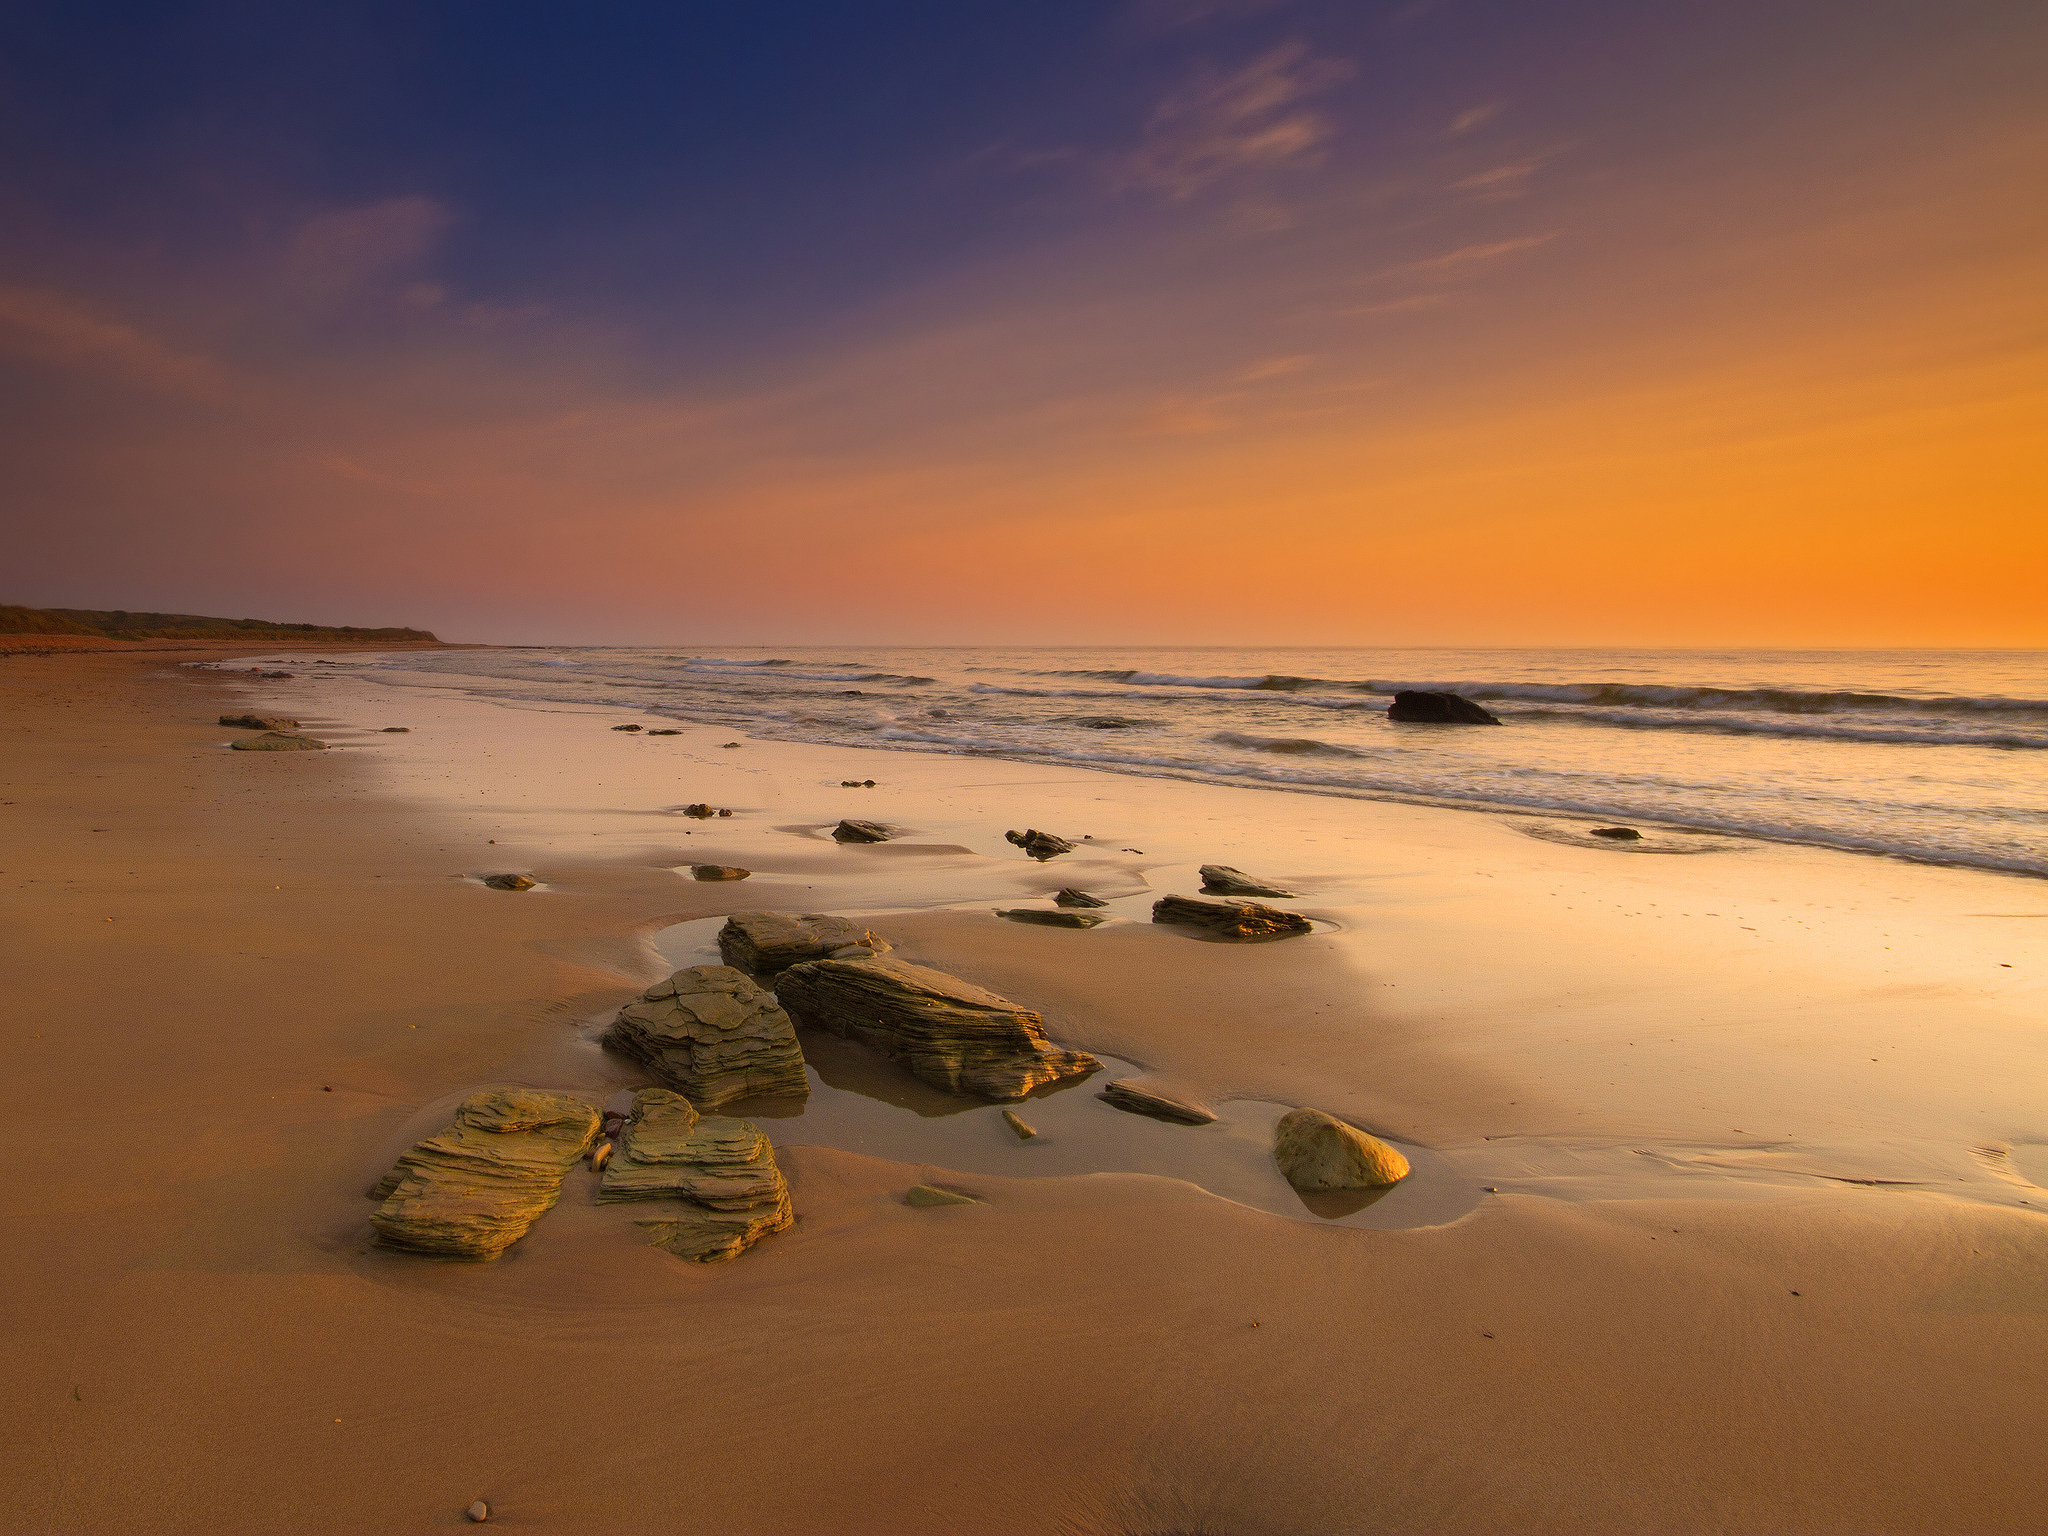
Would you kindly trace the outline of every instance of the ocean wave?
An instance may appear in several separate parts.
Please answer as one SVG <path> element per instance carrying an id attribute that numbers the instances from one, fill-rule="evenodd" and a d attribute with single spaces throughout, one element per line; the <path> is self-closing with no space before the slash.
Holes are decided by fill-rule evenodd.
<path id="1" fill-rule="evenodd" d="M 2010 750 L 2048 750 L 2048 728 L 2035 734 L 1975 729 L 1932 718 L 1921 725 L 1861 721 L 1805 722 L 1738 716 L 1684 716 L 1605 709 L 1558 710 L 1535 708 L 1507 711 L 1512 720 L 1551 719 L 1594 726 L 1638 730 L 1657 730 L 1885 744 L 1982 747 Z"/>

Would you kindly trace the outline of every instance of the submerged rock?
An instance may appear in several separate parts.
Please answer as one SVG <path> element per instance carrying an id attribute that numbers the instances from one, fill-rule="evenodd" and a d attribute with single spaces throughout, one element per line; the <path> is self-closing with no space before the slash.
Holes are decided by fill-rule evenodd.
<path id="1" fill-rule="evenodd" d="M 296 729 L 300 722 L 294 718 L 264 716 L 252 714 L 224 715 L 219 717 L 219 725 L 261 731 L 276 731 Z"/>
<path id="2" fill-rule="evenodd" d="M 1021 923 L 1077 929 L 1092 928 L 1107 920 L 1102 914 L 1088 912 L 1038 909 L 996 909 L 997 915 Z"/>
<path id="3" fill-rule="evenodd" d="M 775 996 L 737 969 L 720 964 L 682 968 L 619 1010 L 605 1043 L 643 1063 L 664 1085 L 684 1095 L 701 1112 L 756 1094 L 798 1096 L 809 1093 L 803 1058 L 791 1020 Z"/>
<path id="4" fill-rule="evenodd" d="M 1006 840 L 1023 850 L 1032 857 L 1042 861 L 1074 850 L 1079 845 L 1056 835 L 1033 829 L 1020 833 L 1013 830 L 1005 833 Z"/>
<path id="5" fill-rule="evenodd" d="M 738 867 L 707 864 L 698 864 L 691 866 L 694 879 L 707 882 L 743 880 L 750 877 L 751 871 Z"/>
<path id="6" fill-rule="evenodd" d="M 1393 1147 L 1323 1112 L 1309 1108 L 1297 1108 L 1282 1116 L 1275 1129 L 1274 1156 L 1283 1174 L 1296 1189 L 1307 1192 L 1371 1189 L 1394 1184 L 1410 1173 L 1408 1161 Z"/>
<path id="7" fill-rule="evenodd" d="M 1296 893 L 1269 881 L 1252 876 L 1228 866 L 1206 864 L 1199 867 L 1205 893 L 1216 894 L 1294 898 Z"/>
<path id="8" fill-rule="evenodd" d="M 275 751 L 325 750 L 328 744 L 315 738 L 283 731 L 272 730 L 260 735 L 236 740 L 231 745 L 234 750 Z"/>
<path id="9" fill-rule="evenodd" d="M 1174 1099 L 1144 1088 L 1128 1080 L 1116 1080 L 1108 1083 L 1097 1097 L 1119 1109 L 1185 1125 L 1200 1125 L 1214 1123 L 1218 1116 L 1206 1108 Z"/>
<path id="10" fill-rule="evenodd" d="M 818 914 L 800 915 L 776 912 L 750 911 L 732 913 L 716 938 L 726 964 L 760 975 L 772 975 L 796 963 L 824 959 L 846 951 L 884 953 L 890 947 L 885 940 L 843 918 Z"/>
<path id="11" fill-rule="evenodd" d="M 1303 915 L 1250 902 L 1214 901 L 1171 895 L 1153 903 L 1153 921 L 1157 923 L 1195 926 L 1234 939 L 1276 938 L 1312 932 L 1313 923 Z"/>
<path id="12" fill-rule="evenodd" d="M 1108 902 L 1075 888 L 1063 888 L 1053 898 L 1056 904 L 1062 907 L 1077 908 L 1100 908 L 1108 906 Z"/>
<path id="13" fill-rule="evenodd" d="M 683 1258 L 705 1263 L 734 1258 L 766 1234 L 787 1229 L 795 1221 L 790 1195 L 768 1138 L 748 1120 L 700 1116 L 688 1099 L 667 1089 L 648 1089 L 638 1093 L 598 1192 L 598 1202 L 670 1201 L 675 1209 L 640 1221 L 654 1245 Z"/>
<path id="14" fill-rule="evenodd" d="M 1062 1050 L 1045 1039 L 1042 1016 L 985 989 L 933 969 L 894 959 L 867 958 L 808 962 L 788 969 L 777 984 L 778 995 L 797 1023 L 854 1039 L 895 1059 L 920 1078 L 950 1092 L 978 1095 L 991 1100 L 1016 1100 L 1045 1083 L 1098 1070 L 1101 1064 L 1087 1053 Z"/>
<path id="15" fill-rule="evenodd" d="M 1387 718 L 1396 722 L 1419 723 L 1501 724 L 1497 717 L 1478 704 L 1455 693 L 1423 690 L 1400 690 L 1387 710 Z"/>
<path id="16" fill-rule="evenodd" d="M 492 1088 L 473 1093 L 458 1109 L 450 1128 L 408 1150 L 371 1195 L 382 1202 L 370 1220 L 382 1242 L 400 1249 L 478 1260 L 492 1259 L 520 1238 L 558 1200 L 562 1179 L 599 1133 L 598 1112 L 572 1096 L 522 1088 Z"/>
<path id="17" fill-rule="evenodd" d="M 1611 827 L 1598 827 L 1590 829 L 1590 836 L 1616 841 L 1640 841 L 1643 833 L 1631 827 L 1613 826 Z"/>
<path id="18" fill-rule="evenodd" d="M 914 1207 L 924 1208 L 981 1203 L 972 1197 L 930 1185 L 920 1184 L 911 1188 L 906 1194 L 906 1203 Z"/>
<path id="19" fill-rule="evenodd" d="M 526 875 L 518 873 L 502 873 L 484 877 L 482 883 L 490 888 L 508 891 L 524 891 L 534 888 L 538 882 Z"/>
<path id="20" fill-rule="evenodd" d="M 886 842 L 895 834 L 885 826 L 869 821 L 843 818 L 833 830 L 832 837 L 839 842 L 868 844 Z"/>

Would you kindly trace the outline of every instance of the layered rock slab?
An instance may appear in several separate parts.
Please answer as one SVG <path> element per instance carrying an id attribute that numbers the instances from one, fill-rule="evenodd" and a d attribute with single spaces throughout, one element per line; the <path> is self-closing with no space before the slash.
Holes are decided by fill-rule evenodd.
<path id="1" fill-rule="evenodd" d="M 647 1089 L 638 1094 L 603 1174 L 598 1203 L 661 1201 L 674 1208 L 638 1221 L 657 1247 L 692 1261 L 713 1262 L 736 1257 L 766 1234 L 787 1229 L 794 1223 L 793 1205 L 768 1137 L 749 1121 L 720 1117 L 700 1117 L 687 1098 L 668 1089 Z"/>
<path id="2" fill-rule="evenodd" d="M 1232 867 L 1213 864 L 1200 865 L 1203 891 L 1208 894 L 1293 898 L 1297 893 L 1265 878 L 1249 875 Z"/>
<path id="3" fill-rule="evenodd" d="M 315 738 L 286 731 L 270 730 L 260 735 L 238 739 L 231 743 L 232 749 L 246 751 L 284 751 L 325 750 L 329 744 Z"/>
<path id="4" fill-rule="evenodd" d="M 571 1096 L 521 1088 L 491 1088 L 472 1094 L 457 1110 L 451 1127 L 406 1151 L 371 1195 L 382 1202 L 370 1220 L 382 1243 L 411 1251 L 475 1260 L 492 1260 L 522 1237 L 535 1220 L 556 1203 L 564 1176 L 596 1138 L 601 1118 L 591 1106 Z"/>
<path id="5" fill-rule="evenodd" d="M 727 964 L 758 975 L 772 975 L 796 963 L 826 958 L 842 951 L 859 950 L 877 953 L 887 950 L 887 943 L 847 919 L 819 914 L 795 914 L 760 911 L 733 912 L 717 936 L 720 953 Z"/>
<path id="6" fill-rule="evenodd" d="M 679 970 L 621 1009 L 606 1038 L 607 1045 L 641 1062 L 664 1086 L 683 1095 L 700 1111 L 712 1111 L 729 1102 L 755 1095 L 803 1096 L 809 1093 L 804 1061 L 792 1021 L 774 995 L 731 965 L 699 965 Z"/>
<path id="7" fill-rule="evenodd" d="M 1045 1039 L 1042 1015 L 980 987 L 936 970 L 892 958 L 818 960 L 790 967 L 779 980 L 776 993 L 797 1023 L 852 1039 L 895 1059 L 923 1080 L 950 1092 L 1015 1101 L 1044 1084 L 1098 1070 L 1101 1064 L 1088 1053 L 1062 1050 Z"/>
<path id="8" fill-rule="evenodd" d="M 1211 901 L 1172 895 L 1153 903 L 1153 922 L 1196 927 L 1231 939 L 1269 939 L 1313 932 L 1313 922 L 1300 914 L 1245 901 Z"/>

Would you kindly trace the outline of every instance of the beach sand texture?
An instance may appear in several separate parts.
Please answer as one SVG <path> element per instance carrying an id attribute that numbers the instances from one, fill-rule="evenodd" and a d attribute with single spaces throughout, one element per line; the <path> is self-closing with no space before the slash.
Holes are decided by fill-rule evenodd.
<path id="1" fill-rule="evenodd" d="M 508 705 L 316 672 L 264 682 L 113 651 L 0 660 L 0 937 L 13 1175 L 1 1196 L 0 1528 L 41 1532 L 406 1532 L 456 1527 L 474 1499 L 517 1529 L 862 1533 L 2017 1532 L 2040 1528 L 2037 1460 L 2048 1408 L 2048 890 L 2036 880 L 1785 846 L 1660 859 L 1524 836 L 1513 817 L 1100 775 L 1086 769 L 735 739 L 730 726 L 618 734 L 618 710 Z M 648 1079 L 598 1040 L 618 1008 L 678 965 L 712 963 L 722 914 L 754 909 L 845 914 L 927 964 L 1038 1010 L 1055 1045 L 1101 1056 L 1105 1072 L 1010 1106 L 1041 1133 L 1023 1140 L 988 1102 L 959 1104 L 845 1041 L 804 1039 L 816 1079 L 808 1105 L 732 1105 L 773 1139 L 799 1219 L 732 1262 L 698 1266 L 655 1250 L 582 1167 L 527 1236 L 490 1265 L 431 1260 L 375 1246 L 366 1191 L 478 1086 L 515 1083 L 606 1101 Z M 1416 1172 L 1382 1199 L 1317 1210 L 1261 1163 L 1275 1118 L 1310 1104 L 1395 1143 Z M 1247 869 L 1295 891 L 1316 932 L 1264 944 L 1221 943 L 1146 920 L 1158 896 L 1197 893 L 1202 863 Z M 339 751 L 234 753 L 222 713 L 283 713 Z M 1096 1099 L 1111 1076 L 1216 1110 L 1216 1125 L 1170 1126 Z M 998 918 L 1072 886 L 1107 900 L 1105 925 L 1077 931 Z M 1002 838 L 1030 825 L 1082 842 L 1041 865 Z M 886 844 L 835 843 L 842 816 L 896 828 Z M 904 1194 L 926 1182 L 979 1203 L 916 1209 Z M 704 862 L 752 870 L 744 883 L 693 880 Z M 528 873 L 534 890 L 489 890 L 483 875 Z"/>

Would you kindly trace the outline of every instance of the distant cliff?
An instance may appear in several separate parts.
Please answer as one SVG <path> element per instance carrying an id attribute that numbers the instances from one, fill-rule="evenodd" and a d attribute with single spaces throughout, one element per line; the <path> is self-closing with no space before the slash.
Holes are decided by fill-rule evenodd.
<path id="1" fill-rule="evenodd" d="M 0 635 L 82 636 L 123 640 L 171 639 L 234 640 L 437 641 L 437 636 L 425 630 L 397 627 L 370 628 L 277 622 L 258 619 L 233 619 L 165 613 L 32 608 L 0 604 Z"/>

